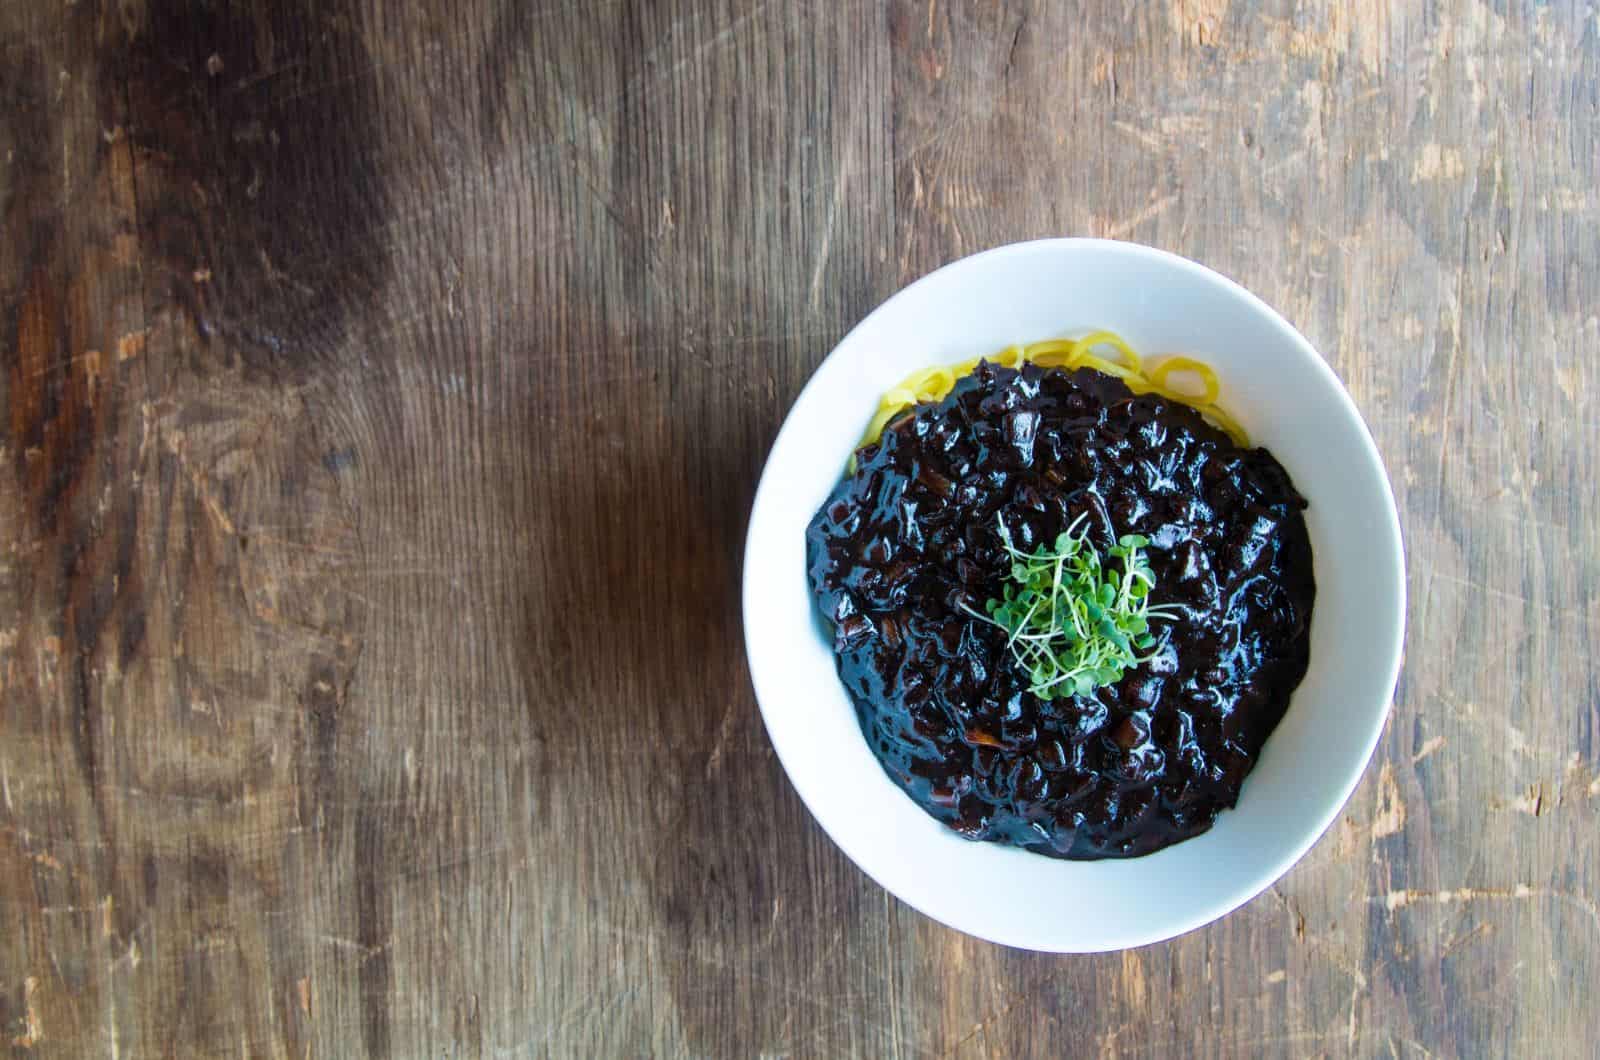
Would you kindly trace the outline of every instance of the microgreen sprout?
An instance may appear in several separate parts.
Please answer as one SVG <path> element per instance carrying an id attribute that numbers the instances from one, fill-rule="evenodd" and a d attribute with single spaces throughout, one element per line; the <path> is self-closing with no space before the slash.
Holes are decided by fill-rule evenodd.
<path id="1" fill-rule="evenodd" d="M 1089 540 L 1082 514 L 1055 538 L 1054 547 L 1027 553 L 1015 547 L 1004 521 L 999 519 L 999 536 L 1010 562 L 1009 576 L 998 599 L 987 600 L 984 614 L 962 604 L 967 613 L 1004 631 L 1013 661 L 1028 678 L 1030 691 L 1044 699 L 1084 695 L 1120 680 L 1127 670 L 1149 660 L 1157 643 L 1149 622 L 1174 617 L 1171 611 L 1149 604 L 1155 581 L 1144 553 L 1149 539 L 1139 535 L 1124 535 L 1103 555 Z"/>

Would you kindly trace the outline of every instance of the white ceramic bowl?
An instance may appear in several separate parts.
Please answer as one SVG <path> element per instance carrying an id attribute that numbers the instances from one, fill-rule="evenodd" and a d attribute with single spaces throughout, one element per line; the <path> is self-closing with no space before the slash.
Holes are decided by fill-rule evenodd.
<path id="1" fill-rule="evenodd" d="M 749 666 L 768 732 L 792 783 L 824 829 L 863 870 L 902 900 L 951 927 L 1011 946 L 1058 952 L 1104 951 L 1156 942 L 1204 925 L 1243 904 L 1285 873 L 1336 817 L 1358 782 L 1381 733 L 1399 671 L 1405 609 L 1402 543 L 1392 491 L 1372 439 L 1342 384 L 1305 339 L 1271 308 L 1236 284 L 1186 259 L 1135 244 L 1059 238 L 1006 246 L 954 262 L 891 297 L 838 344 L 801 393 L 772 448 L 752 509 L 744 569 L 744 617 Z M 836 671 L 828 634 L 807 590 L 804 537 L 807 524 L 836 483 L 882 392 L 916 368 L 991 353 L 1007 345 L 1101 328 L 1114 329 L 1145 355 L 1182 352 L 1213 364 L 1223 383 L 1222 405 L 1285 466 L 1306 498 L 1317 585 L 1308 673 L 1243 788 L 1239 803 L 1207 833 L 1140 859 L 1062 862 L 997 844 L 969 842 L 931 819 L 889 780 L 869 748 Z"/>

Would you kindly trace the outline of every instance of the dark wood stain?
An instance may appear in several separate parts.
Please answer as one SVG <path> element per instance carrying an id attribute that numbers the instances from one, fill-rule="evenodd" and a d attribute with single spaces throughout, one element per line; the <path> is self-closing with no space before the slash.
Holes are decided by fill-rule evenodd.
<path id="1" fill-rule="evenodd" d="M 0 2 L 0 1047 L 21 1056 L 1570 1055 L 1596 1040 L 1600 784 L 1595 397 L 1600 40 L 1582 3 L 1207 0 L 782 4 L 703 0 L 617 2 Z M 1052 234 L 1106 235 L 1171 247 L 1237 278 L 1295 320 L 1346 380 L 1393 472 L 1412 563 L 1410 652 L 1391 727 L 1356 798 L 1304 862 L 1259 900 L 1204 931 L 1134 953 L 1067 959 L 1007 951 L 954 934 L 896 903 L 848 863 L 805 814 L 765 739 L 742 662 L 738 578 L 747 505 L 782 414 L 833 342 L 892 290 L 947 260 L 1003 241 Z"/>
<path id="2" fill-rule="evenodd" d="M 110 66 L 127 84 L 130 130 L 138 165 L 143 248 L 154 269 L 158 295 L 189 307 L 203 336 L 215 330 L 250 369 L 273 370 L 299 359 L 327 358 L 342 336 L 346 312 L 365 307 L 382 285 L 388 264 L 386 243 L 374 237 L 388 215 L 379 131 L 374 125 L 379 74 L 361 39 L 361 12 L 351 4 L 196 2 L 157 6 Z"/>

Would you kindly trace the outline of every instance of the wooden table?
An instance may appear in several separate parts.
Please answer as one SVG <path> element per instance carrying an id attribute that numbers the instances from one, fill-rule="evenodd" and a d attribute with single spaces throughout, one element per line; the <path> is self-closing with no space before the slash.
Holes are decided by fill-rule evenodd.
<path id="1" fill-rule="evenodd" d="M 0 11 L 0 907 L 0 1048 L 22 1056 L 436 1056 L 1591 1055 L 1600 1032 L 1600 532 L 1596 350 L 1600 348 L 1600 12 L 1590 0 L 1204 0 L 701 2 L 2 0 Z M 1063 232 L 1135 239 L 1199 258 L 1260 293 L 1303 329 L 1349 385 L 1392 471 L 1410 552 L 1410 647 L 1393 717 L 1366 780 L 1336 825 L 1280 884 L 1222 922 L 1165 945 L 1087 959 L 1013 952 L 953 933 L 896 902 L 844 859 L 806 815 L 768 745 L 744 671 L 737 588 L 745 515 L 767 446 L 806 376 L 855 320 L 905 282 L 957 256 L 1005 241 Z"/>

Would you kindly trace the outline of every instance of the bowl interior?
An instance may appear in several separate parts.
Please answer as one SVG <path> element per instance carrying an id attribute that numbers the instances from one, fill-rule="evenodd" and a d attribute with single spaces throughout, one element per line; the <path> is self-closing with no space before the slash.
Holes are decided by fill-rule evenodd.
<path id="1" fill-rule="evenodd" d="M 1000 943 L 1048 951 L 1086 952 L 1142 945 L 1196 928 L 1247 901 L 1287 870 L 1333 820 L 1358 781 L 1382 729 L 1398 672 L 1404 616 L 1404 576 L 1399 527 L 1390 487 L 1370 436 L 1341 384 L 1307 342 L 1277 314 L 1235 284 L 1187 260 L 1136 245 L 1095 240 L 1049 240 L 1008 246 L 956 262 L 909 286 L 872 313 L 835 348 L 799 397 L 771 451 L 751 516 L 744 574 L 744 613 L 750 670 L 769 734 L 795 788 L 826 831 L 861 868 L 904 901 L 952 927 Z M 834 485 L 881 393 L 914 369 L 992 352 L 1006 345 L 1105 327 L 1117 331 L 1144 355 L 1182 352 L 1213 364 L 1223 381 L 1223 406 L 1283 463 L 1310 504 L 1307 514 L 1317 582 L 1309 671 L 1243 788 L 1240 801 L 1210 832 L 1142 859 L 1065 863 L 999 845 L 966 842 L 927 816 L 886 777 L 862 736 L 805 583 L 804 528 Z"/>

